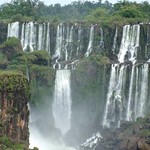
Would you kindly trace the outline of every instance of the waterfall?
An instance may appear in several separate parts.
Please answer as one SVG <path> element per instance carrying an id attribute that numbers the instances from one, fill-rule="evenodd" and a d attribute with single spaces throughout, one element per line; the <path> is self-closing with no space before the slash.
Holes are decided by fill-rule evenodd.
<path id="1" fill-rule="evenodd" d="M 21 40 L 21 44 L 24 45 L 25 39 L 25 35 L 24 30 L 25 32 L 25 23 L 22 23 L 21 31 L 21 35 L 20 40 Z"/>
<path id="2" fill-rule="evenodd" d="M 106 105 L 104 116 L 103 122 L 103 126 L 105 126 L 110 127 L 110 123 L 115 123 L 118 128 L 120 126 L 120 122 L 123 118 L 122 119 L 123 113 L 123 108 L 124 102 L 123 104 L 124 98 L 124 87 L 125 79 L 126 73 L 125 75 L 126 69 L 127 68 L 123 65 L 122 64 L 121 68 L 116 64 L 117 65 L 112 65 L 110 81 L 109 82 L 109 89 L 108 89 Z"/>
<path id="3" fill-rule="evenodd" d="M 126 72 L 125 65 L 122 65 L 120 69 L 119 64 L 115 64 L 118 71 L 118 75 L 114 68 L 115 65 L 112 65 L 111 73 L 108 91 L 105 110 L 104 114 L 103 125 L 109 127 L 111 123 L 115 123 L 119 128 L 120 124 L 120 121 L 123 120 L 131 121 L 136 119 L 139 116 L 143 116 L 144 114 L 145 101 L 147 100 L 148 86 L 148 64 L 144 64 L 140 70 L 138 68 L 135 64 L 137 55 L 137 51 L 139 46 L 140 28 L 140 26 L 138 25 L 129 26 L 131 25 L 125 25 L 123 28 L 123 33 L 119 52 L 118 57 L 119 62 L 122 63 L 128 58 L 128 60 L 132 62 L 131 67 L 131 75 L 130 73 L 127 79 L 126 78 Z M 129 90 L 126 90 L 126 94 L 124 88 L 126 79 L 128 81 L 129 79 Z M 116 43 L 117 33 L 117 27 L 114 39 L 113 47 L 113 51 L 114 53 Z M 145 90 L 142 92 L 143 88 Z"/>
<path id="4" fill-rule="evenodd" d="M 72 48 L 73 38 L 73 31 L 74 27 L 72 25 L 71 29 L 68 24 L 67 29 L 67 35 L 65 41 L 66 42 L 65 47 L 65 59 L 66 61 L 71 59 L 72 55 L 73 47 Z"/>
<path id="5" fill-rule="evenodd" d="M 135 70 L 135 66 L 132 66 L 131 76 L 129 89 L 129 93 L 127 107 L 126 119 L 127 121 L 131 121 L 132 119 L 132 111 L 131 104 L 134 98 L 133 96 L 134 92 L 133 89 L 134 91 L 134 81 L 135 75 L 134 77 Z"/>
<path id="6" fill-rule="evenodd" d="M 90 31 L 89 42 L 88 46 L 87 51 L 85 54 L 85 55 L 87 58 L 92 51 L 93 47 L 94 31 L 94 25 L 92 25 Z"/>
<path id="7" fill-rule="evenodd" d="M 100 42 L 100 48 L 104 49 L 104 43 L 103 30 L 104 29 L 100 28 L 100 33 L 101 37 Z"/>
<path id="8" fill-rule="evenodd" d="M 38 147 L 39 150 L 75 150 L 74 148 L 68 147 L 66 146 L 62 140 L 63 139 L 54 139 L 57 141 L 53 141 L 50 137 L 48 129 L 49 129 L 49 126 L 45 126 L 44 127 L 44 128 L 40 126 L 41 122 L 40 117 L 45 118 L 43 119 L 48 119 L 48 116 L 39 116 L 40 112 L 34 108 L 30 107 L 30 103 L 28 106 L 28 107 L 30 111 L 29 122 L 29 130 L 30 134 L 29 139 L 29 144 L 30 142 L 29 148 L 33 149 L 34 147 Z M 46 135 L 42 133 L 45 128 L 45 127 L 47 128 L 46 131 L 47 129 L 47 133 Z M 43 123 L 44 125 L 44 122 Z"/>
<path id="9" fill-rule="evenodd" d="M 64 134 L 70 129 L 71 109 L 71 97 L 70 80 L 70 71 L 68 70 L 58 70 L 56 71 L 55 88 L 54 94 L 53 109 L 53 114 L 55 122 L 55 127 L 60 129 L 63 135 Z"/>
<path id="10" fill-rule="evenodd" d="M 71 74 L 70 70 L 73 70 L 75 81 L 80 81 L 80 74 L 84 74 L 85 69 L 82 70 L 82 66 L 86 65 L 90 59 L 86 59 L 86 60 L 81 67 L 77 68 L 77 75 L 76 72 L 76 67 L 82 58 L 94 53 L 94 46 L 97 53 L 99 48 L 104 50 L 104 53 L 99 52 L 102 57 L 106 51 L 106 55 L 114 53 L 113 57 L 110 57 L 111 69 L 104 63 L 107 75 L 107 69 L 109 73 L 109 80 L 107 83 L 108 76 L 105 77 L 106 82 L 101 82 L 103 73 L 98 67 L 101 62 L 99 60 L 99 54 L 96 53 L 96 59 L 91 58 L 92 63 L 86 66 L 89 68 L 87 72 L 89 76 L 96 75 L 98 76 L 98 81 L 103 87 L 99 93 L 96 88 L 96 92 L 95 97 L 93 96 L 90 102 L 90 96 L 88 97 L 87 106 L 83 104 L 81 107 L 86 107 L 90 108 L 89 103 L 94 103 L 93 99 L 98 96 L 101 98 L 99 99 L 106 98 L 104 107 L 98 108 L 99 105 L 96 106 L 96 110 L 99 109 L 101 113 L 103 110 L 103 116 L 102 125 L 108 127 L 120 127 L 122 121 L 132 121 L 146 114 L 147 105 L 149 97 L 148 98 L 149 84 L 149 66 L 150 60 L 148 54 L 150 42 L 150 32 L 146 33 L 146 26 L 140 24 L 123 26 L 122 38 L 119 42 L 120 32 L 120 28 L 116 27 L 114 30 L 112 41 L 104 46 L 104 42 L 108 36 L 111 30 L 107 28 L 102 29 L 97 25 L 91 25 L 87 32 L 85 27 L 82 23 L 73 25 L 72 24 L 60 23 L 53 32 L 50 23 L 22 22 L 8 23 L 8 30 L 7 37 L 16 37 L 20 39 L 24 51 L 44 50 L 51 51 L 54 58 L 52 61 L 54 70 L 56 68 L 56 74 L 54 94 L 52 109 L 56 128 L 60 129 L 64 136 L 71 127 L 70 119 L 71 120 L 71 111 L 72 99 L 77 100 L 76 99 L 77 92 L 73 98 L 71 96 L 71 87 L 70 82 Z M 33 139 L 37 137 L 40 139 L 41 135 L 36 135 L 38 128 L 35 127 L 35 131 L 32 127 L 31 133 L 34 133 Z M 88 142 L 85 142 L 85 145 L 93 143 L 95 138 L 91 137 Z M 118 50 L 118 61 L 117 63 L 115 55 Z M 29 80 L 29 71 L 27 67 L 26 72 Z M 144 61 L 144 56 L 143 51 L 146 55 L 146 64 Z M 42 142 L 46 145 L 50 141 L 44 142 L 45 139 Z M 137 60 L 137 54 L 139 57 L 139 63 Z M 144 38 L 140 39 L 140 35 L 142 37 L 144 34 Z M 94 85 L 93 89 L 98 87 Z M 97 96 L 98 93 L 103 94 Z M 77 112 L 73 109 L 73 113 Z M 82 86 L 85 86 L 84 81 Z M 72 116 L 76 117 L 74 113 Z M 90 119 L 92 125 L 94 124 Z M 117 44 L 121 41 L 120 45 Z M 94 115 L 96 116 L 97 110 Z M 143 49 L 144 45 L 146 49 Z M 104 89 L 108 87 L 108 90 Z M 88 119 L 84 119 L 88 122 Z M 82 99 L 82 92 L 81 97 Z"/>
<path id="11" fill-rule="evenodd" d="M 139 90 L 139 85 L 140 87 L 139 82 L 139 71 L 138 67 L 136 67 L 136 71 L 135 82 L 135 96 L 134 107 L 134 111 L 135 115 L 134 116 L 134 120 L 136 120 L 138 112 L 138 104 Z"/>
<path id="12" fill-rule="evenodd" d="M 56 57 L 60 58 L 61 56 L 61 51 L 64 47 L 63 46 L 64 37 L 62 36 L 64 36 L 63 31 L 63 24 L 62 23 L 58 25 L 57 28 L 56 42 L 55 54 L 55 58 Z"/>
<path id="13" fill-rule="evenodd" d="M 19 38 L 19 22 L 15 22 L 13 23 L 9 23 L 8 26 L 8 30 L 7 37 L 14 37 Z"/>
<path id="14" fill-rule="evenodd" d="M 144 116 L 145 113 L 144 112 L 145 105 L 148 95 L 148 75 L 149 65 L 148 64 L 144 64 L 142 67 L 141 76 L 141 80 L 140 78 L 141 82 L 140 85 L 141 83 L 141 88 L 139 92 L 140 92 L 140 94 L 138 106 L 138 113 L 137 117 L 140 116 Z"/>
<path id="15" fill-rule="evenodd" d="M 79 149 L 88 149 L 89 150 L 90 149 L 95 150 L 96 147 L 98 142 L 102 139 L 102 137 L 100 133 L 99 132 L 97 133 L 92 135 L 92 137 L 91 137 L 84 142 L 84 143 L 79 146 Z"/>
<path id="16" fill-rule="evenodd" d="M 139 42 L 140 30 L 140 26 L 138 25 L 129 26 L 131 25 L 125 25 L 123 28 L 123 33 L 120 49 L 118 56 L 118 59 L 120 63 L 124 62 L 125 59 L 128 55 L 128 59 L 133 62 L 135 62 L 135 61 L 137 54 L 137 49 L 139 46 Z"/>
<path id="17" fill-rule="evenodd" d="M 43 31 L 43 26 L 41 25 L 39 25 L 39 29 L 38 33 L 39 31 L 38 38 L 38 42 L 37 40 L 38 48 L 40 51 L 42 49 L 42 45 Z"/>
<path id="18" fill-rule="evenodd" d="M 48 50 L 46 51 L 50 52 L 50 36 L 49 23 L 38 24 L 33 22 L 23 23 L 15 22 L 13 23 L 9 23 L 8 26 L 8 30 L 7 37 L 13 37 L 13 36 L 20 39 L 22 46 L 24 51 L 44 50 Z"/>
<path id="19" fill-rule="evenodd" d="M 118 31 L 118 27 L 116 27 L 116 29 L 113 43 L 113 49 L 112 47 L 113 54 L 115 54 L 116 46 L 117 48 L 117 43 Z"/>
<path id="20" fill-rule="evenodd" d="M 124 102 L 125 98 L 124 97 L 125 93 L 124 92 L 125 88 L 124 87 L 126 80 L 125 81 L 126 75 L 126 68 L 123 64 L 121 67 L 122 68 L 118 68 L 119 72 L 118 76 L 116 80 L 117 84 L 114 95 L 114 111 L 113 111 L 115 115 L 115 122 L 117 123 L 117 127 L 121 126 L 120 125 L 120 122 L 123 118 L 123 112 Z"/>
<path id="21" fill-rule="evenodd" d="M 78 36 L 77 47 L 77 51 L 76 56 L 78 57 L 79 56 L 79 52 L 81 49 L 81 42 L 82 28 L 80 26 L 78 29 Z"/>
<path id="22" fill-rule="evenodd" d="M 129 60 L 133 62 L 134 63 L 137 56 L 137 50 L 139 46 L 140 31 L 140 25 L 133 25 L 132 28 L 131 36 L 130 41 L 131 39 L 129 47 Z"/>
<path id="23" fill-rule="evenodd" d="M 65 58 L 66 62 L 68 59 L 68 51 L 69 43 L 70 39 L 69 41 L 70 35 L 69 33 L 70 29 L 68 24 L 67 29 L 67 34 L 65 48 Z"/>
<path id="24" fill-rule="evenodd" d="M 70 54 L 69 59 L 70 61 L 72 57 L 73 47 L 73 28 L 74 30 L 73 25 L 70 30 L 69 40 L 70 46 Z"/>
<path id="25" fill-rule="evenodd" d="M 45 48 L 50 54 L 50 26 L 48 22 L 47 26 L 47 30 L 46 39 L 46 48 Z"/>
<path id="26" fill-rule="evenodd" d="M 24 29 L 26 30 L 24 31 L 23 31 L 25 39 L 23 44 L 22 42 L 23 50 L 26 50 L 33 51 L 36 44 L 34 30 L 34 23 L 32 22 L 30 22 L 26 24 Z"/>
<path id="27" fill-rule="evenodd" d="M 107 95 L 106 106 L 104 114 L 103 122 L 103 126 L 105 126 L 109 127 L 110 125 L 110 123 L 107 118 L 108 118 L 108 114 L 109 108 L 111 104 L 112 100 L 113 92 L 115 88 L 116 82 L 115 84 L 116 78 L 116 68 L 117 66 L 116 65 L 112 65 L 111 68 L 111 73 L 110 78 L 108 91 Z"/>
<path id="28" fill-rule="evenodd" d="M 124 62 L 124 59 L 126 54 L 128 50 L 129 42 L 129 37 L 130 33 L 129 35 L 130 31 L 130 25 L 125 25 L 123 28 L 123 34 L 120 48 L 119 55 L 118 53 L 118 58 L 119 62 Z"/>

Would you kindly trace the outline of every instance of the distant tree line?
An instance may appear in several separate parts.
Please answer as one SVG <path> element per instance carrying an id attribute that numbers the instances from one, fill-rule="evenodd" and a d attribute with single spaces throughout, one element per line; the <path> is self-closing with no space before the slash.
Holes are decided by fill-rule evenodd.
<path id="1" fill-rule="evenodd" d="M 150 21 L 150 5 L 148 1 L 145 1 L 141 3 L 134 2 L 130 2 L 126 0 L 119 1 L 113 5 L 113 4 L 106 0 L 106 1 L 102 3 L 102 0 L 100 0 L 97 2 L 92 1 L 94 2 L 87 1 L 83 2 L 79 1 L 75 1 L 70 4 L 63 6 L 59 4 L 52 5 L 46 6 L 42 1 L 38 0 L 14 0 L 10 3 L 6 3 L 1 5 L 0 8 L 0 18 L 1 20 L 10 21 L 30 21 L 32 20 L 40 22 L 58 22 L 62 21 L 69 22 L 81 22 L 81 21 L 94 23 L 95 22 L 119 22 L 123 20 L 129 22 L 146 22 Z"/>

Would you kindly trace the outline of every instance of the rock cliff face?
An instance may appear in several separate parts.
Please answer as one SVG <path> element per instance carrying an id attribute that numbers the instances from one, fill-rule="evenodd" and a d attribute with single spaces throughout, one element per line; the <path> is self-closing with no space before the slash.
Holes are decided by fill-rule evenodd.
<path id="1" fill-rule="evenodd" d="M 21 74 L 12 72 L 1 72 L 0 75 L 0 136 L 5 138 L 0 139 L 0 149 L 7 148 L 17 149 L 18 148 L 14 146 L 16 142 L 18 146 L 19 144 L 17 143 L 21 143 L 21 145 L 20 149 L 27 149 L 29 145 L 28 136 L 29 138 L 28 123 L 29 112 L 27 104 L 29 100 L 30 95 L 28 82 L 26 78 Z M 6 144 L 5 139 L 6 141 L 6 137 L 10 144 L 4 145 Z"/>
<path id="2" fill-rule="evenodd" d="M 144 118 L 138 118 L 136 122 L 127 122 L 123 124 L 122 124 L 121 128 L 117 129 L 106 129 L 102 131 L 103 138 L 101 140 L 96 147 L 96 150 L 150 150 L 150 130 L 149 132 L 150 124 L 150 116 L 148 116 Z"/>
<path id="3" fill-rule="evenodd" d="M 0 36 L 1 34 L 0 39 L 0 44 L 1 44 L 6 40 L 7 36 L 7 23 L 0 22 Z"/>

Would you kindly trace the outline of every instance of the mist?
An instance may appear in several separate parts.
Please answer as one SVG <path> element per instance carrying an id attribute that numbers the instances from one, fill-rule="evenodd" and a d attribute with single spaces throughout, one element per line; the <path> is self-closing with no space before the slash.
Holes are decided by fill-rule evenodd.
<path id="1" fill-rule="evenodd" d="M 40 149 L 38 150 L 75 150 L 75 149 L 68 147 L 64 144 L 62 135 L 60 130 L 55 128 L 53 125 L 52 119 L 51 116 L 52 113 L 50 111 L 50 105 L 44 105 L 41 110 L 36 109 L 33 107 L 29 107 L 30 111 L 29 126 L 29 130 L 30 134 L 29 139 L 30 146 L 28 147 L 32 148 L 36 147 Z"/>
<path id="2" fill-rule="evenodd" d="M 40 149 L 38 150 L 75 150 L 75 149 L 67 147 L 63 142 L 62 140 L 61 142 L 56 144 L 56 142 L 53 142 L 49 140 L 51 139 L 47 137 L 46 139 L 42 134 L 41 134 L 39 130 L 36 126 L 36 125 L 32 126 L 29 126 L 30 135 L 29 139 L 30 143 L 30 146 L 28 147 L 32 148 L 36 147 Z"/>

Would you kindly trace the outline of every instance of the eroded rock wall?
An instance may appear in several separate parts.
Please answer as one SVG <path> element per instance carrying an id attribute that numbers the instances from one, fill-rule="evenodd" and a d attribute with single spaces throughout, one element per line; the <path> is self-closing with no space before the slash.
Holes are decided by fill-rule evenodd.
<path id="1" fill-rule="evenodd" d="M 0 75 L 0 122 L 1 126 L 0 127 L 0 134 L 2 137 L 6 137 L 11 141 L 15 142 L 16 143 L 23 143 L 24 147 L 24 148 L 28 148 L 29 144 L 29 139 L 28 122 L 29 112 L 27 104 L 29 100 L 30 96 L 29 86 L 26 77 L 19 73 L 11 72 L 1 72 Z M 0 141 L 0 146 L 4 146 L 2 142 L 1 144 L 2 141 Z"/>

